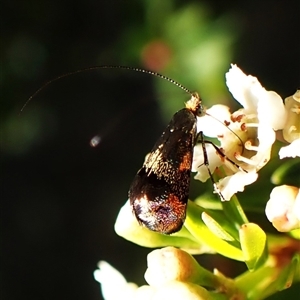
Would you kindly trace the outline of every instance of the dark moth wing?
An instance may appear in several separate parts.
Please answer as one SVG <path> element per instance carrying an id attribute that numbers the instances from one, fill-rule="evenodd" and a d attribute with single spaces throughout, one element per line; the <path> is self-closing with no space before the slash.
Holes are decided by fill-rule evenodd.
<path id="1" fill-rule="evenodd" d="M 189 193 L 190 175 L 193 156 L 193 149 L 197 133 L 196 123 L 196 112 L 185 107 L 174 115 L 166 129 L 156 143 L 146 159 L 142 167 L 135 176 L 129 191 L 129 197 L 133 212 L 140 224 L 144 225 L 151 230 L 166 234 L 170 234 L 180 230 L 185 220 L 186 208 Z"/>

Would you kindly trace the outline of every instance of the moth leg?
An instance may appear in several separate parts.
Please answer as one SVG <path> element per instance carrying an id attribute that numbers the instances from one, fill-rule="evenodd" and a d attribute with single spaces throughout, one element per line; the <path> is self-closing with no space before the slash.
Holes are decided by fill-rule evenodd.
<path id="1" fill-rule="evenodd" d="M 218 148 L 218 153 L 222 151 L 221 150 L 211 142 L 204 140 L 203 132 L 201 130 L 197 135 L 196 139 L 201 142 L 203 153 L 203 157 L 204 159 L 203 163 L 205 166 L 208 172 L 210 178 L 212 182 L 214 189 L 218 194 L 222 201 L 225 201 L 225 199 L 221 192 L 218 188 L 209 167 L 209 162 L 205 144 L 208 142 L 212 144 L 213 146 Z M 225 155 L 222 152 L 223 156 Z"/>
<path id="2" fill-rule="evenodd" d="M 218 146 L 217 146 L 211 141 L 205 140 L 202 131 L 200 131 L 197 135 L 197 140 L 200 141 L 201 145 L 202 145 L 203 155 L 204 160 L 203 163 L 207 169 L 209 176 L 213 185 L 214 189 L 218 194 L 222 201 L 225 201 L 225 199 L 221 192 L 218 188 L 209 167 L 209 161 L 206 149 L 206 144 L 211 144 L 215 149 L 220 156 L 228 161 L 240 170 L 246 172 L 248 172 L 242 168 L 236 163 L 225 155 Z"/>
<path id="3" fill-rule="evenodd" d="M 248 173 L 248 171 L 244 169 L 232 160 L 221 151 L 219 147 L 214 144 L 213 142 L 206 140 L 205 140 L 202 142 L 209 144 L 211 144 L 222 158 L 226 159 L 228 161 L 237 168 L 241 171 Z M 203 138 L 203 135 L 202 136 Z"/>

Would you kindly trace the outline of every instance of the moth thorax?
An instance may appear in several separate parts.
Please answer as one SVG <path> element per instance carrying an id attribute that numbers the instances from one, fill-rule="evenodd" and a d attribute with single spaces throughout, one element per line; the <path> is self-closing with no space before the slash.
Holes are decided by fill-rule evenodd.
<path id="1" fill-rule="evenodd" d="M 185 104 L 186 108 L 194 114 L 197 115 L 200 113 L 201 113 L 202 108 L 201 104 L 201 100 L 198 94 L 197 93 L 193 93 L 191 99 L 186 102 Z"/>

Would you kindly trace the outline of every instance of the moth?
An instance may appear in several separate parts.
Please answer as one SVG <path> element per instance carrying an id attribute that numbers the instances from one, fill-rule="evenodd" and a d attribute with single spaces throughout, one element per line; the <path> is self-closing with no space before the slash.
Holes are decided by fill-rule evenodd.
<path id="1" fill-rule="evenodd" d="M 227 159 L 234 165 L 239 168 L 237 164 L 225 156 L 225 154 L 215 145 L 212 142 L 204 140 L 202 132 L 197 133 L 197 117 L 203 113 L 203 109 L 199 95 L 192 92 L 176 81 L 158 73 L 143 69 L 125 66 L 104 65 L 102 66 L 95 66 L 66 73 L 59 76 L 47 82 L 38 89 L 25 103 L 19 112 L 21 113 L 30 101 L 47 86 L 52 83 L 63 78 L 83 72 L 104 69 L 124 69 L 144 73 L 155 76 L 168 81 L 182 89 L 191 96 L 190 100 L 186 102 L 185 107 L 174 114 L 167 127 L 155 144 L 153 148 L 147 157 L 143 165 L 134 178 L 129 190 L 128 194 L 133 213 L 140 224 L 154 231 L 166 234 L 174 233 L 180 230 L 184 222 L 186 214 L 186 208 L 189 196 L 190 176 L 193 158 L 193 149 L 198 139 L 202 143 L 202 147 L 204 156 L 204 163 L 217 193 L 222 199 L 222 195 L 217 189 L 213 177 L 209 168 L 209 164 L 205 146 L 206 143 L 210 143 L 216 150 L 220 156 Z M 91 146 L 96 146 L 99 142 L 99 137 L 97 136 L 91 140 Z"/>
<path id="2" fill-rule="evenodd" d="M 198 94 L 192 94 L 191 99 L 186 103 L 185 107 L 175 114 L 147 157 L 142 167 L 137 173 L 133 181 L 129 190 L 129 196 L 130 202 L 133 212 L 139 223 L 154 231 L 166 234 L 170 234 L 179 231 L 184 223 L 186 212 L 186 207 L 189 195 L 190 180 L 190 176 L 193 158 L 193 149 L 197 139 L 197 116 L 200 115 L 202 110 L 201 101 Z"/>

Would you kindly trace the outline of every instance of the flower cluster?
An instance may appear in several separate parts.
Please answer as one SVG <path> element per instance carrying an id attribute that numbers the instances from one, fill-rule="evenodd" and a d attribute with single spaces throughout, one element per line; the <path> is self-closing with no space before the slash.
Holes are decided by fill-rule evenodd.
<path id="1" fill-rule="evenodd" d="M 222 105 L 216 105 L 206 110 L 206 115 L 199 118 L 198 122 L 198 126 L 203 132 L 205 136 L 216 138 L 220 141 L 220 147 L 226 156 L 235 162 L 241 168 L 237 169 L 228 159 L 223 159 L 215 150 L 212 146 L 208 145 L 206 148 L 209 160 L 209 167 L 212 173 L 222 165 L 226 176 L 217 183 L 217 188 L 222 194 L 225 200 L 229 200 L 237 192 L 243 191 L 245 186 L 254 182 L 258 177 L 257 172 L 269 162 L 271 150 L 276 138 L 276 131 L 282 130 L 285 140 L 291 144 L 281 149 L 280 154 L 281 158 L 288 156 L 300 156 L 300 91 L 297 91 L 295 95 L 287 98 L 284 104 L 280 96 L 273 91 L 267 91 L 259 82 L 256 77 L 249 75 L 245 75 L 236 65 L 232 65 L 232 67 L 226 75 L 226 83 L 233 97 L 244 107 L 230 114 L 229 107 Z M 204 161 L 202 146 L 197 144 L 194 149 L 194 159 L 192 171 L 197 172 L 195 179 L 202 181 L 206 181 L 209 177 Z"/>
<path id="2" fill-rule="evenodd" d="M 120 299 L 125 300 L 163 300 L 167 299 L 180 300 L 184 299 L 189 300 L 205 300 L 216 299 L 214 294 L 218 291 L 231 297 L 235 297 L 242 300 L 243 296 L 234 286 L 233 281 L 225 278 L 221 273 L 216 270 L 214 274 L 201 267 L 191 255 L 179 249 L 172 247 L 166 247 L 166 248 L 155 250 L 150 253 L 147 258 L 148 266 L 145 275 L 145 279 L 148 284 L 138 287 L 132 283 L 127 283 L 124 277 L 120 273 L 105 262 L 101 261 L 98 265 L 99 269 L 94 272 L 94 277 L 101 285 L 102 293 L 106 300 L 116 300 Z M 204 285 L 215 289 L 213 291 L 209 291 L 201 286 Z"/>
<path id="3" fill-rule="evenodd" d="M 105 300 L 122 299 L 144 299 L 148 300 L 171 299 L 264 299 L 277 291 L 290 287 L 294 281 L 300 281 L 300 188 L 295 186 L 281 185 L 274 188 L 266 205 L 265 212 L 267 218 L 279 232 L 288 232 L 288 236 L 275 238 L 267 234 L 257 224 L 249 222 L 235 194 L 244 190 L 245 186 L 257 181 L 259 171 L 271 160 L 271 150 L 277 150 L 280 158 L 300 158 L 300 90 L 284 100 L 274 91 L 267 91 L 259 82 L 256 77 L 244 74 L 235 64 L 226 75 L 226 83 L 233 96 L 243 107 L 232 113 L 226 105 L 216 105 L 206 110 L 205 115 L 198 118 L 197 126 L 205 136 L 219 140 L 218 150 L 213 144 L 208 142 L 205 147 L 208 163 L 204 161 L 203 142 L 194 147 L 192 172 L 196 172 L 195 178 L 201 181 L 206 181 L 212 173 L 220 179 L 215 184 L 215 189 L 222 197 L 218 203 L 206 199 L 197 206 L 197 202 L 188 201 L 185 223 L 181 230 L 171 235 L 164 235 L 140 226 L 132 213 L 129 200 L 121 209 L 115 224 L 115 232 L 124 238 L 144 247 L 167 247 L 152 251 L 148 256 L 148 268 L 145 274 L 147 285 L 140 287 L 126 281 L 122 275 L 105 262 L 99 262 L 99 270 L 95 271 L 95 279 L 100 282 Z M 234 279 L 227 278 L 216 270 L 211 272 L 202 268 L 190 254 L 201 254 L 203 253 L 218 253 L 231 259 L 245 262 L 249 270 Z M 273 147 L 279 136 L 287 145 Z M 278 259 L 278 253 L 285 253 L 284 259 Z M 276 184 L 284 184 L 283 179 L 277 180 Z M 285 172 L 290 168 L 285 166 Z"/>

